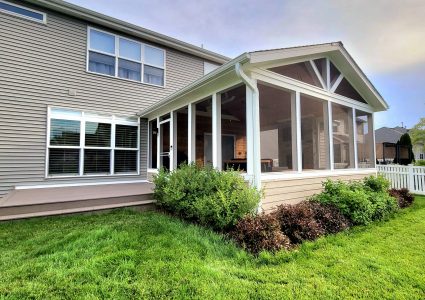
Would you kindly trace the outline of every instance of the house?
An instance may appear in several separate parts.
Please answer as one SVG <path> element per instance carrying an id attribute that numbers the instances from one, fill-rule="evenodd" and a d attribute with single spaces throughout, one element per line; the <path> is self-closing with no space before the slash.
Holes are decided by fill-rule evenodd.
<path id="1" fill-rule="evenodd" d="M 340 42 L 244 53 L 233 59 L 92 11 L 58 0 L 0 1 L 0 106 L 0 163 L 0 219 L 6 219 L 83 211 L 152 203 L 150 178 L 161 166 L 173 170 L 183 161 L 210 164 L 219 169 L 237 168 L 249 183 L 266 191 L 261 208 L 266 211 L 281 203 L 293 203 L 320 190 L 320 183 L 327 178 L 347 180 L 360 178 L 376 173 L 375 165 L 373 113 L 388 109 L 387 104 Z"/>
<path id="2" fill-rule="evenodd" d="M 393 128 L 387 127 L 381 127 L 375 131 L 376 153 L 376 157 L 378 162 L 384 164 L 389 164 L 394 163 L 396 159 L 409 159 L 410 152 L 413 153 L 415 160 L 424 159 L 423 146 L 419 143 L 412 145 L 412 152 L 410 151 L 409 147 L 401 145 L 396 145 L 402 135 L 409 133 L 409 129 L 402 127 L 398 126 Z"/>

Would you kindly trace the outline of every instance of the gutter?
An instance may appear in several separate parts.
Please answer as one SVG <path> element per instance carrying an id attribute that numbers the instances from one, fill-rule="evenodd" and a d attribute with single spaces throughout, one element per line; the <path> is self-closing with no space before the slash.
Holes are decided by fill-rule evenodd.
<path id="1" fill-rule="evenodd" d="M 250 100 L 246 96 L 247 115 L 249 110 L 251 114 L 251 118 L 253 121 L 252 128 L 247 128 L 247 138 L 249 134 L 252 139 L 252 146 L 253 152 L 252 156 L 253 160 L 252 170 L 253 174 L 248 174 L 250 178 L 251 184 L 261 191 L 261 164 L 260 159 L 261 155 L 259 151 L 260 151 L 260 137 L 258 133 L 260 132 L 259 107 L 259 91 L 256 82 L 251 79 L 243 72 L 242 67 L 240 62 L 235 63 L 235 70 L 236 74 L 245 84 L 252 92 L 250 103 L 248 101 Z M 262 201 L 260 201 L 257 208 L 257 213 L 262 213 Z M 253 107 L 248 107 L 249 103 Z M 248 135 L 248 130 L 251 131 Z M 248 149 L 248 142 L 247 147 Z"/>
<path id="2" fill-rule="evenodd" d="M 24 1 L 32 4 L 71 16 L 121 32 L 155 43 L 203 58 L 212 62 L 222 64 L 227 62 L 231 59 L 225 56 L 179 40 L 141 27 L 97 12 L 60 0 L 26 0 Z"/>

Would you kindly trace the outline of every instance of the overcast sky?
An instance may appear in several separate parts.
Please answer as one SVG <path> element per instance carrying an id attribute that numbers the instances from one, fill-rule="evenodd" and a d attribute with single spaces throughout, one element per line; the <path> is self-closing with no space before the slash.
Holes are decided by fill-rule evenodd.
<path id="1" fill-rule="evenodd" d="M 341 41 L 360 66 L 390 105 L 390 111 L 377 114 L 376 127 L 404 125 L 410 127 L 417 123 L 420 117 L 425 117 L 425 0 L 321 0 L 248 0 L 215 1 L 211 0 L 157 0 L 68 0 L 73 3 L 179 39 L 231 57 L 249 51 L 336 41 Z"/>

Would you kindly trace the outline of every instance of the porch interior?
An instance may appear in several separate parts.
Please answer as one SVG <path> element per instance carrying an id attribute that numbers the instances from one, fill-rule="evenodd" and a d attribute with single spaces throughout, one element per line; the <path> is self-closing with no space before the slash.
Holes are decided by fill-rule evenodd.
<path id="1" fill-rule="evenodd" d="M 139 182 L 137 183 L 124 183 L 78 186 L 50 187 L 17 189 L 13 190 L 3 198 L 0 199 L 0 220 L 7 220 L 34 217 L 52 215 L 86 212 L 124 207 L 139 207 L 147 209 L 151 207 L 156 202 L 153 198 L 153 184 L 146 182 Z"/>

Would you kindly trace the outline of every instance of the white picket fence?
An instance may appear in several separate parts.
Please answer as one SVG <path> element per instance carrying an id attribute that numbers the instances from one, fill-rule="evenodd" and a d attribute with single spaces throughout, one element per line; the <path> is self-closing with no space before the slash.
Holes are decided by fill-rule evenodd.
<path id="1" fill-rule="evenodd" d="M 391 181 L 391 186 L 394 188 L 408 188 L 412 193 L 421 194 L 425 195 L 425 167 L 413 166 L 387 165 L 377 165 L 378 173 L 383 175 L 383 176 Z"/>

